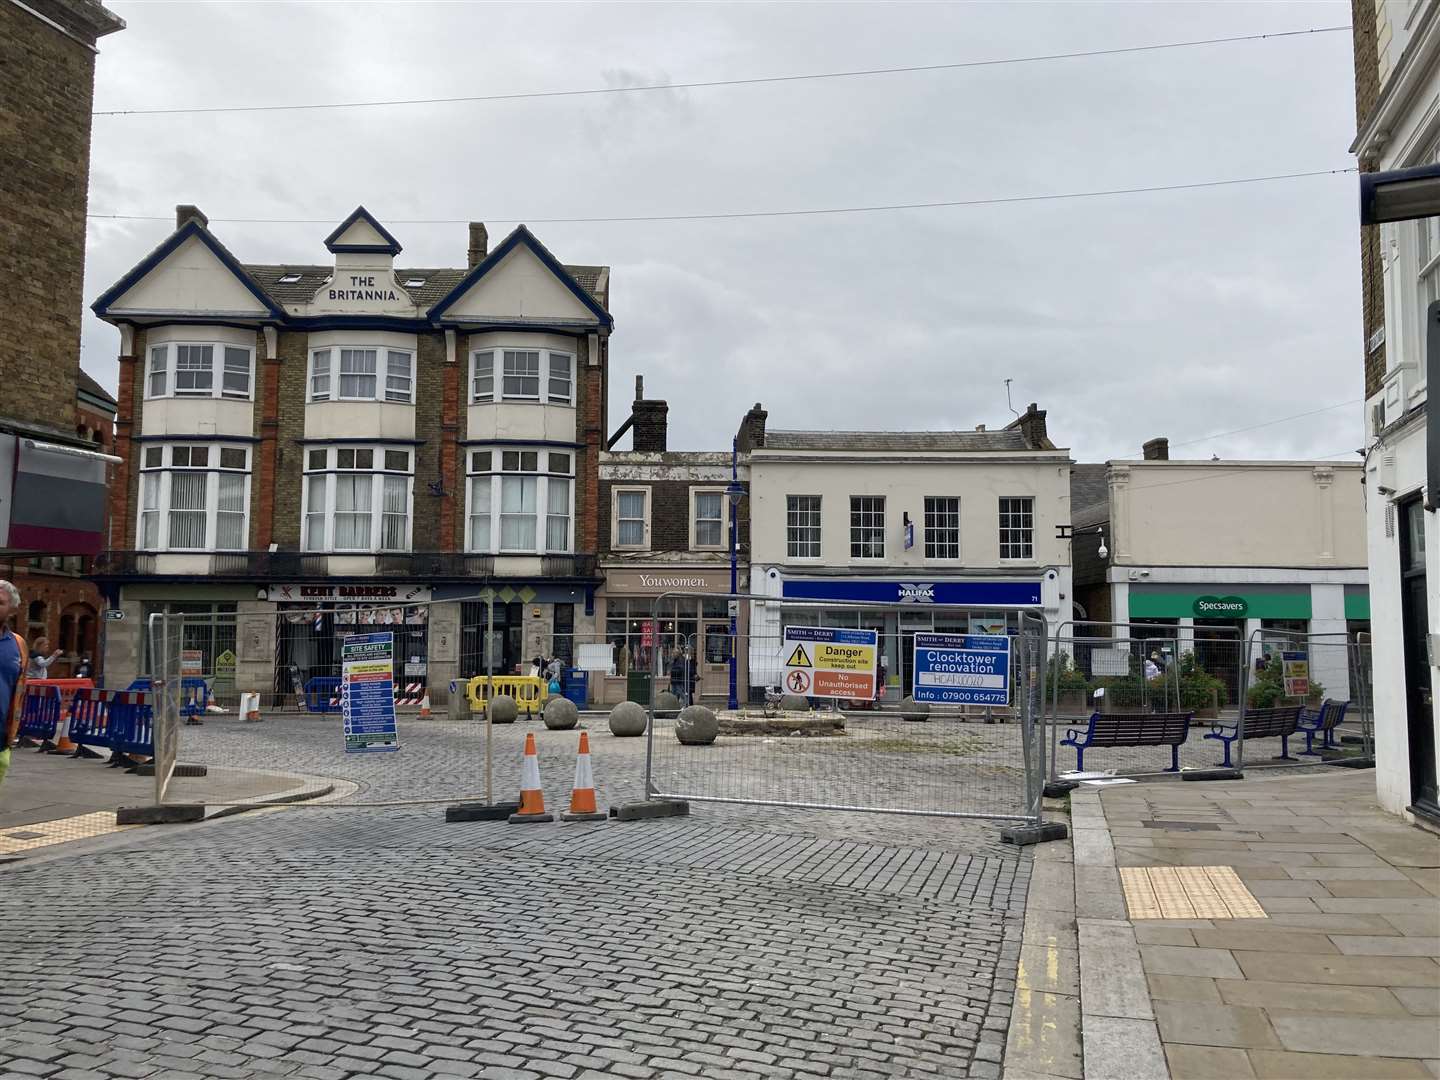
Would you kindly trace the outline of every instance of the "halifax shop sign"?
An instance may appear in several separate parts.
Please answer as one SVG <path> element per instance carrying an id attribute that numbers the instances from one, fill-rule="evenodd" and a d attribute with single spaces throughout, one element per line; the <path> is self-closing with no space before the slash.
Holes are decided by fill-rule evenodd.
<path id="1" fill-rule="evenodd" d="M 929 583 L 844 579 L 785 580 L 782 585 L 782 595 L 785 599 L 952 605 L 976 608 L 1007 608 L 1040 606 L 1042 602 L 1041 583 L 1037 581 L 946 581 Z"/>

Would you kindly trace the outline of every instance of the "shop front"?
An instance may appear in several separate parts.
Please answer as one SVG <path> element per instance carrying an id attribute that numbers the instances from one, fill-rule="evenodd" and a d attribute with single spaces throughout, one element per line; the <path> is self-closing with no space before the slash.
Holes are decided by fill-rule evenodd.
<path id="1" fill-rule="evenodd" d="M 728 697 L 731 652 L 736 656 L 738 691 L 743 702 L 747 681 L 748 605 L 736 604 L 737 639 L 730 633 L 730 605 L 724 597 L 730 590 L 730 568 L 684 566 L 647 568 L 606 568 L 604 586 L 597 596 L 597 623 L 604 626 L 603 642 L 611 647 L 611 669 L 603 675 L 601 701 L 607 705 L 626 698 L 649 702 L 649 677 L 658 661 L 664 689 L 669 687 L 676 672 L 691 681 L 696 700 L 723 704 Z M 744 592 L 747 582 L 742 572 L 739 591 Z"/>

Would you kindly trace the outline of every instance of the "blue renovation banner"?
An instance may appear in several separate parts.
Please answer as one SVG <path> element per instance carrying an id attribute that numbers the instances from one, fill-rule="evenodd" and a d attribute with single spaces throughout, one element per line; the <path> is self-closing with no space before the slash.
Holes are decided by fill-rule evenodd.
<path id="1" fill-rule="evenodd" d="M 916 633 L 914 641 L 914 675 L 913 696 L 916 701 L 940 704 L 970 704 L 1004 706 L 1009 702 L 1010 638 L 1001 636 Z"/>
<path id="2" fill-rule="evenodd" d="M 394 698 L 393 657 L 393 632 L 351 635 L 342 641 L 342 673 L 341 700 L 346 752 L 386 752 L 399 750 Z"/>

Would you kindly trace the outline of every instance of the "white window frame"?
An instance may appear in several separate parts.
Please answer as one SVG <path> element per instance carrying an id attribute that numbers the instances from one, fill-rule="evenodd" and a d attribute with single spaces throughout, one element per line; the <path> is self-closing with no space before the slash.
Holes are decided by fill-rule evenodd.
<path id="1" fill-rule="evenodd" d="M 413 445 L 376 444 L 337 442 L 305 445 L 302 461 L 301 549 L 308 552 L 337 555 L 406 552 L 413 550 L 414 513 L 414 484 L 417 453 Z M 337 477 L 370 476 L 370 526 L 368 542 L 364 547 L 336 547 L 336 501 Z M 405 533 L 402 546 L 385 546 L 385 478 L 403 477 L 405 484 Z M 370 468 L 341 468 L 338 463 L 340 451 L 370 451 L 372 455 Z M 408 461 L 408 472 L 386 468 L 386 451 L 406 453 Z M 312 546 L 309 525 L 311 513 L 323 516 L 323 535 L 319 546 Z M 323 507 L 317 510 L 311 507 L 311 480 L 323 476 Z M 312 467 L 311 454 L 321 450 L 325 455 L 323 468 Z"/>
<path id="2" fill-rule="evenodd" d="M 651 489 L 646 486 L 625 485 L 611 487 L 611 547 L 615 550 L 651 550 L 651 518 L 652 510 Z M 641 544 L 624 544 L 620 542 L 620 494 L 641 494 L 643 502 L 643 539 Z"/>
<path id="3" fill-rule="evenodd" d="M 240 401 L 253 401 L 255 389 L 256 350 L 254 346 L 214 340 L 185 339 L 152 343 L 147 347 L 144 386 L 144 399 L 220 399 Z M 212 349 L 209 361 L 210 387 L 203 390 L 177 390 L 177 367 L 180 347 Z M 246 353 L 247 359 L 245 392 L 224 390 L 226 352 L 230 350 Z M 160 376 L 161 389 L 156 393 L 156 375 Z"/>
<path id="4" fill-rule="evenodd" d="M 136 524 L 136 548 L 143 551 L 190 553 L 248 551 L 251 515 L 253 453 L 251 446 L 217 442 L 195 442 L 179 438 L 172 442 L 142 444 Z M 243 476 L 244 495 L 239 547 L 218 547 L 219 532 L 220 475 Z M 204 506 L 176 511 L 172 506 L 173 479 L 177 474 L 206 475 Z M 173 512 L 202 512 L 205 516 L 204 542 L 198 546 L 181 546 L 170 542 Z M 174 465 L 176 448 L 205 449 L 207 461 L 204 466 Z M 244 468 L 224 467 L 220 464 L 222 451 L 238 451 L 244 454 Z M 145 516 L 148 512 L 155 514 L 155 544 L 145 543 Z M 159 465 L 148 464 L 151 450 L 159 450 Z"/>
<path id="5" fill-rule="evenodd" d="M 384 404 L 414 405 L 417 374 L 417 349 L 367 342 L 332 343 L 310 348 L 307 361 L 306 403 L 341 402 L 376 402 Z M 342 379 L 347 376 L 341 370 L 343 352 L 372 351 L 376 354 L 375 373 L 363 373 L 375 379 L 375 391 L 373 395 L 341 395 Z M 389 359 L 392 354 L 409 356 L 408 394 L 404 397 L 390 397 L 389 392 Z M 326 357 L 326 371 L 317 377 L 326 379 L 326 389 L 322 394 L 316 391 L 316 363 L 321 354 Z"/>
<path id="6" fill-rule="evenodd" d="M 999 496 L 997 505 L 998 513 L 998 530 L 997 534 L 999 561 L 1009 563 L 1035 562 L 1035 516 L 1036 498 L 1031 495 L 1013 495 L 1011 496 Z M 1028 538 L 1029 554 L 1006 555 L 1007 542 L 1012 544 L 1016 541 L 1007 541 L 1007 531 L 1017 530 L 1022 527 L 1007 523 L 1007 515 L 1016 513 L 1020 508 L 1007 508 L 1007 504 L 1016 501 L 1029 503 L 1029 531 Z"/>
<path id="7" fill-rule="evenodd" d="M 491 444 L 465 446 L 465 548 L 470 554 L 519 555 L 573 554 L 575 550 L 577 524 L 575 512 L 577 451 L 572 448 L 558 448 L 541 444 L 529 445 Z M 506 478 L 532 478 L 535 482 L 534 541 L 529 548 L 506 548 L 501 546 L 504 482 Z M 548 547 L 550 488 L 553 481 L 564 481 L 568 486 L 566 504 L 567 526 L 566 545 L 562 548 Z M 489 493 L 488 540 L 483 544 L 478 543 L 475 535 L 476 499 L 477 484 Z M 518 455 L 517 468 L 505 469 L 505 454 Z M 523 468 L 526 454 L 536 454 L 535 469 Z M 551 467 L 561 465 L 558 456 L 566 458 L 568 471 Z M 478 460 L 484 454 L 490 455 L 488 463 Z"/>
<path id="8" fill-rule="evenodd" d="M 963 556 L 962 509 L 962 501 L 959 496 L 947 495 L 931 495 L 922 497 L 923 552 L 926 562 L 960 562 Z M 954 555 L 932 555 L 930 551 L 932 546 L 930 516 L 928 504 L 932 500 L 941 500 L 954 503 Z M 941 542 L 948 546 L 950 542 L 948 538 Z M 1033 526 L 1032 528 L 1032 548 L 1033 546 Z M 948 525 L 944 531 L 948 532 Z"/>
<path id="9" fill-rule="evenodd" d="M 697 551 L 729 551 L 729 530 L 731 515 L 730 501 L 725 494 L 726 489 L 722 487 L 703 486 L 689 488 L 689 549 Z M 719 543 L 702 545 L 698 542 L 699 522 L 697 514 L 698 496 L 703 494 L 716 494 L 720 496 L 721 506 Z"/>
<path id="10" fill-rule="evenodd" d="M 816 494 L 786 494 L 786 562 L 819 562 L 823 556 L 823 496 Z M 809 529 L 813 527 L 818 532 L 815 541 L 816 553 L 812 555 L 796 555 L 792 549 L 792 544 L 810 544 L 809 539 L 792 541 L 791 529 Z M 811 499 L 815 501 L 814 511 L 816 519 L 813 525 L 807 523 L 802 525 L 791 522 L 792 514 L 810 513 L 809 507 L 803 511 L 797 508 L 792 511 L 791 500 Z"/>
<path id="11" fill-rule="evenodd" d="M 873 563 L 885 561 L 888 544 L 887 527 L 887 501 L 885 495 L 851 495 L 849 507 L 850 518 L 849 545 L 850 561 L 855 562 Z M 856 513 L 874 513 L 873 508 L 861 508 L 857 510 L 856 500 L 877 500 L 879 507 L 879 553 L 868 555 L 855 553 L 857 545 L 863 547 L 867 541 L 857 540 L 857 529 L 875 529 L 874 523 L 857 525 L 855 521 Z"/>
<path id="12" fill-rule="evenodd" d="M 505 344 L 471 348 L 470 355 L 468 401 L 470 405 L 495 403 L 538 404 L 576 407 L 578 375 L 575 351 L 518 344 Z M 539 359 L 537 393 L 533 395 L 509 394 L 505 392 L 505 357 L 507 353 L 536 353 Z M 568 367 L 568 395 L 555 395 L 550 392 L 552 362 L 562 358 Z M 490 375 L 491 387 L 488 393 L 477 392 L 476 384 L 479 374 L 479 358 L 487 354 L 491 359 Z M 511 378 L 530 378 L 512 374 Z"/>

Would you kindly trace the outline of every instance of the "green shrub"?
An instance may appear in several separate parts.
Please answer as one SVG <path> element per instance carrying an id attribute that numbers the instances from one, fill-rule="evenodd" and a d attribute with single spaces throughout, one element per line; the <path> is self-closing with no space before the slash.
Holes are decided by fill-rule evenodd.
<path id="1" fill-rule="evenodd" d="M 1048 659 L 1043 684 L 1044 700 L 1049 700 L 1057 684 L 1060 691 L 1090 691 L 1090 684 L 1084 674 L 1074 667 L 1070 655 L 1064 652 L 1060 652 Z"/>
<path id="2" fill-rule="evenodd" d="M 1280 654 L 1278 650 L 1271 655 L 1263 668 L 1252 673 L 1249 688 L 1246 695 L 1247 707 L 1259 709 L 1276 707 L 1286 700 L 1283 679 L 1283 662 Z M 1309 697 L 1323 697 L 1324 687 L 1312 678 L 1309 685 Z"/>
<path id="3" fill-rule="evenodd" d="M 1180 668 L 1178 677 L 1181 707 L 1185 710 L 1195 710 L 1209 707 L 1213 700 L 1221 709 L 1229 705 L 1228 690 L 1223 680 L 1200 667 L 1194 652 L 1184 652 L 1179 662 Z"/>

